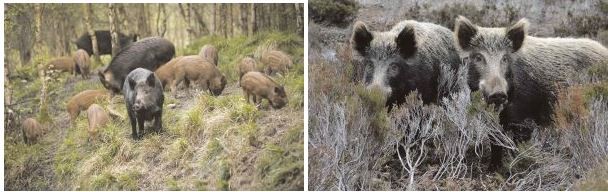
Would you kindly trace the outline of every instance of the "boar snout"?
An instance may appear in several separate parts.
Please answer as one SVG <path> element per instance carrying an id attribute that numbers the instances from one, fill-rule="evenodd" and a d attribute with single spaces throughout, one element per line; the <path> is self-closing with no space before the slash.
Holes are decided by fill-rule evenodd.
<path id="1" fill-rule="evenodd" d="M 497 105 L 501 105 L 507 102 L 507 97 L 506 93 L 502 92 L 496 92 L 496 93 L 489 95 L 487 101 L 488 99 L 488 103 L 493 104 L 499 106 Z"/>

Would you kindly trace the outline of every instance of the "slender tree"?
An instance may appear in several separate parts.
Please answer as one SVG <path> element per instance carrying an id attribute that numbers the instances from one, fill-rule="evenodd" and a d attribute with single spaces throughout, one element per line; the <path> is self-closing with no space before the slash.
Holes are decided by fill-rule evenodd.
<path id="1" fill-rule="evenodd" d="M 250 5 L 249 3 L 249 11 L 248 35 L 251 36 L 255 33 L 257 29 L 256 26 L 256 4 L 251 3 Z"/>
<path id="2" fill-rule="evenodd" d="M 111 35 L 112 57 L 115 57 L 116 55 L 120 50 L 120 46 L 118 36 L 118 26 L 117 28 L 118 22 L 116 17 L 117 9 L 116 11 L 116 6 L 112 3 L 110 3 L 108 7 L 108 13 L 110 25 L 110 31 Z"/>
<path id="3" fill-rule="evenodd" d="M 167 18 L 165 5 L 161 3 L 158 4 L 157 21 L 157 35 L 163 37 L 164 37 L 165 34 L 167 30 Z"/>
<path id="4" fill-rule="evenodd" d="M 35 4 L 35 28 L 34 33 L 35 41 L 34 39 L 35 45 L 39 45 L 38 46 L 36 53 L 35 52 L 37 59 L 34 60 L 38 63 L 38 73 L 41 83 L 41 89 L 39 101 L 39 121 L 45 123 L 49 121 L 50 119 L 48 112 L 47 95 L 47 89 L 48 91 L 46 76 L 46 68 L 42 58 L 43 51 L 40 47 L 42 44 L 41 29 L 43 14 L 43 8 L 41 4 Z"/>
<path id="5" fill-rule="evenodd" d="M 92 4 L 88 4 L 84 5 L 85 13 L 85 25 L 92 42 L 91 43 L 94 56 L 95 60 L 97 63 L 101 63 L 101 60 L 99 54 L 98 43 L 95 32 L 92 27 L 91 22 L 91 17 L 94 15 L 92 7 Z"/>

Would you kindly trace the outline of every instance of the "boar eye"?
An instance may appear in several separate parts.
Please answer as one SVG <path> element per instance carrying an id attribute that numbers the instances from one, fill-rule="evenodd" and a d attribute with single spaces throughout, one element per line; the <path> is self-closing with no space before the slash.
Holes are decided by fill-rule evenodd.
<path id="1" fill-rule="evenodd" d="M 503 56 L 502 60 L 501 58 L 502 63 L 507 63 L 511 60 L 510 59 L 509 57 L 505 55 L 506 56 Z"/>
<path id="2" fill-rule="evenodd" d="M 392 74 L 396 74 L 400 69 L 400 66 L 396 63 L 391 63 L 388 70 L 389 70 L 388 72 Z"/>
<path id="3" fill-rule="evenodd" d="M 483 58 L 481 54 L 475 54 L 472 56 L 473 62 L 478 63 L 479 63 L 483 62 Z"/>

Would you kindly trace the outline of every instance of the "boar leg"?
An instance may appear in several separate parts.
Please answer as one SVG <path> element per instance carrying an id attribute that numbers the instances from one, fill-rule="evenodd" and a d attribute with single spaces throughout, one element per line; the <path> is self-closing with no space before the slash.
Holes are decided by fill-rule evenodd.
<path id="1" fill-rule="evenodd" d="M 142 114 L 138 115 L 137 114 L 138 131 L 138 139 L 141 139 L 145 133 L 145 122 L 144 115 L 140 115 Z"/>
<path id="2" fill-rule="evenodd" d="M 155 114 L 154 127 L 156 132 L 159 133 L 161 132 L 162 126 L 162 110 L 161 110 Z"/>
<path id="3" fill-rule="evenodd" d="M 135 118 L 135 114 L 132 113 L 134 112 L 129 111 L 128 114 L 130 121 L 132 129 L 132 136 L 134 140 L 137 140 L 137 127 L 135 126 L 137 126 L 136 122 L 137 124 L 137 119 Z"/>
<path id="4" fill-rule="evenodd" d="M 246 91 L 244 91 L 244 93 L 245 99 L 247 103 L 250 103 L 249 98 L 250 100 L 250 94 Z"/>

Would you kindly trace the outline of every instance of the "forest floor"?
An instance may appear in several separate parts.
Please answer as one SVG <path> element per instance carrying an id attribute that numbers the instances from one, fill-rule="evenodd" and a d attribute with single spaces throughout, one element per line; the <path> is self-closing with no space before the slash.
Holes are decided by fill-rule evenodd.
<path id="1" fill-rule="evenodd" d="M 296 65 L 287 75 L 273 77 L 285 86 L 290 100 L 287 106 L 281 109 L 271 109 L 266 101 L 259 107 L 247 103 L 236 81 L 236 64 L 245 53 L 221 55 L 223 50 L 243 49 L 239 43 L 218 45 L 220 52 L 220 70 L 227 75 L 229 83 L 220 96 L 215 97 L 201 91 L 191 91 L 187 96 L 182 90 L 175 99 L 169 92 L 165 92 L 163 119 L 163 130 L 160 134 L 148 133 L 139 141 L 131 140 L 131 130 L 122 95 L 117 95 L 109 101 L 99 101 L 100 105 L 117 113 L 109 125 L 103 127 L 97 140 L 88 141 L 86 112 L 82 112 L 72 126 L 69 121 L 65 106 L 69 98 L 83 90 L 103 88 L 94 74 L 89 80 L 63 73 L 49 82 L 49 112 L 52 118 L 49 132 L 35 144 L 29 145 L 24 144 L 20 126 L 16 125 L 5 129 L 5 190 L 303 190 L 303 146 L 303 58 L 302 38 L 280 35 L 261 35 L 253 38 L 265 43 L 271 41 L 294 56 Z M 16 105 L 10 106 L 17 114 L 19 120 L 36 116 L 40 81 L 32 78 L 28 80 L 13 79 L 14 95 Z M 201 43 L 216 43 L 220 38 L 207 38 L 195 43 L 185 54 L 194 53 Z M 299 41 L 290 45 L 282 46 L 285 42 L 272 37 L 285 37 L 286 41 Z M 256 49 L 251 45 L 243 51 Z"/>

